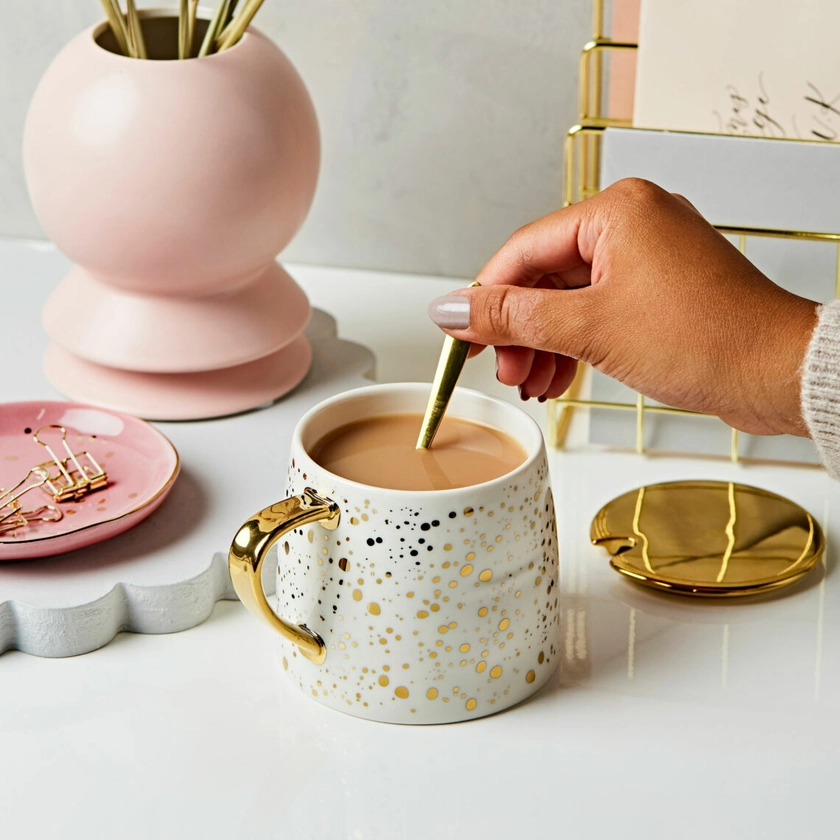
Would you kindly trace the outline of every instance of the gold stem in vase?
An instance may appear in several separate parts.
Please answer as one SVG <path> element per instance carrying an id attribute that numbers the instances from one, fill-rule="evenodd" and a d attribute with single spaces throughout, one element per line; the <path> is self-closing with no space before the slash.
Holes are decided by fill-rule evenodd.
<path id="1" fill-rule="evenodd" d="M 228 25 L 233 18 L 239 0 L 230 0 L 229 6 L 226 15 L 222 21 L 220 28 L 220 33 Z"/>
<path id="2" fill-rule="evenodd" d="M 128 29 L 131 39 L 132 50 L 135 54 L 137 58 L 144 59 L 148 58 L 147 52 L 140 21 L 134 0 L 126 0 L 127 8 Z"/>
<path id="3" fill-rule="evenodd" d="M 203 57 L 209 55 L 212 49 L 214 43 L 220 32 L 225 27 L 230 10 L 231 0 L 221 0 L 212 19 L 208 27 L 199 50 L 198 56 Z"/>
<path id="4" fill-rule="evenodd" d="M 126 14 L 122 12 L 120 0 L 110 0 L 115 11 L 123 36 L 126 41 L 128 50 L 127 55 L 132 58 L 138 58 L 138 54 L 134 42 Z"/>
<path id="5" fill-rule="evenodd" d="M 114 4 L 115 0 L 100 0 L 100 1 L 120 50 L 125 55 L 129 55 L 130 53 L 125 31 L 121 22 L 122 15 Z"/>
<path id="6" fill-rule="evenodd" d="M 178 38 L 178 58 L 183 59 L 187 58 L 187 54 L 188 48 L 187 44 L 188 28 L 188 0 L 180 0 L 179 15 Z"/>
<path id="7" fill-rule="evenodd" d="M 442 421 L 447 407 L 471 347 L 471 343 L 446 336 L 436 370 L 420 433 L 415 449 L 428 449 L 431 445 Z M 481 285 L 477 282 L 473 282 L 472 287 Z"/>
<path id="8" fill-rule="evenodd" d="M 241 8 L 239 12 L 222 32 L 216 42 L 216 48 L 218 52 L 224 51 L 234 45 L 242 36 L 262 4 L 263 0 L 247 0 Z"/>
<path id="9" fill-rule="evenodd" d="M 187 32 L 187 39 L 186 58 L 192 57 L 196 20 L 198 4 L 198 0 L 189 0 L 188 9 Z"/>

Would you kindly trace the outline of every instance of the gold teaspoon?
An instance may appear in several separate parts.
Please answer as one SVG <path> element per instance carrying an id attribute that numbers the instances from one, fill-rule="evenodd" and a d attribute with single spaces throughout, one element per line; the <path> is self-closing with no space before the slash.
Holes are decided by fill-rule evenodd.
<path id="1" fill-rule="evenodd" d="M 446 336 L 434 378 L 419 437 L 415 449 L 428 449 L 431 445 L 442 421 L 447 407 L 467 357 L 471 343 Z M 481 285 L 477 282 L 473 282 L 470 287 Z"/>

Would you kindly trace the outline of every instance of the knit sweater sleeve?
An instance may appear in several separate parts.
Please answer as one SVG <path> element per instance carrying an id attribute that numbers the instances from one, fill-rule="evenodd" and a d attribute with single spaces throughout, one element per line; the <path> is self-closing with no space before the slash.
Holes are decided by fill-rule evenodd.
<path id="1" fill-rule="evenodd" d="M 840 298 L 822 305 L 818 311 L 819 318 L 807 351 L 803 369 L 802 386 L 802 400 L 803 416 L 811 436 L 815 443 L 821 459 L 832 478 L 840 479 Z"/>

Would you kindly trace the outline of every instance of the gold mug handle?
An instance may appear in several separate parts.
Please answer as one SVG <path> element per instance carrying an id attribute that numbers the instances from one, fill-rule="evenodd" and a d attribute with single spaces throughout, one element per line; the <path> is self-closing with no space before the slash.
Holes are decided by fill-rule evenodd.
<path id="1" fill-rule="evenodd" d="M 324 663 L 326 656 L 326 646 L 321 637 L 304 625 L 297 625 L 277 615 L 269 606 L 262 584 L 261 575 L 262 563 L 272 545 L 289 531 L 315 522 L 332 531 L 339 525 L 340 509 L 334 501 L 318 495 L 312 488 L 306 488 L 301 495 L 287 498 L 257 513 L 240 528 L 231 545 L 228 560 L 230 576 L 236 593 L 248 610 L 286 638 L 298 646 L 303 656 L 317 664 Z"/>

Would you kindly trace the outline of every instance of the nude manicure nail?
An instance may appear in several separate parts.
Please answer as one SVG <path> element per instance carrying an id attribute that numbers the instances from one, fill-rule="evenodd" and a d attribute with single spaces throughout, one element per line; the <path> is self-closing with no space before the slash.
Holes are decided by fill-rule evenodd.
<path id="1" fill-rule="evenodd" d="M 469 327 L 470 302 L 468 297 L 463 295 L 445 295 L 432 300 L 428 308 L 428 314 L 430 318 L 437 326 L 449 329 L 464 329 Z"/>

